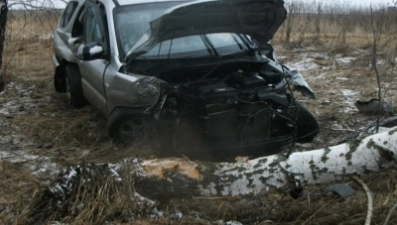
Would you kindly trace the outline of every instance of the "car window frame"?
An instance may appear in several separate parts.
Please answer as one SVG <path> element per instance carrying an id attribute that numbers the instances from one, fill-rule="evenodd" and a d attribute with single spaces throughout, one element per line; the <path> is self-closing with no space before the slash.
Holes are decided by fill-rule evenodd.
<path id="1" fill-rule="evenodd" d="M 163 2 L 159 1 L 161 2 L 149 2 L 133 4 L 120 6 L 114 7 L 112 11 L 112 15 L 113 25 L 115 29 L 115 35 L 117 44 L 117 48 L 119 53 L 119 57 L 120 61 L 124 61 L 127 56 L 127 52 L 124 52 L 123 45 L 122 47 L 121 42 L 120 33 L 116 23 L 117 23 L 117 10 L 123 9 L 121 8 L 124 7 L 135 7 L 148 4 L 164 3 L 164 4 L 168 2 Z M 180 4 L 183 4 L 188 2 L 188 0 L 184 1 L 177 1 L 175 6 L 172 6 L 171 8 L 176 6 Z"/>
<path id="2" fill-rule="evenodd" d="M 85 10 L 85 4 L 84 4 L 80 7 L 79 11 L 76 16 L 72 27 L 71 33 L 71 37 L 82 37 L 84 34 Z M 80 29 L 82 30 L 80 34 L 78 31 Z M 77 26 L 82 26 L 79 28 L 77 28 Z"/>
<path id="3" fill-rule="evenodd" d="M 79 4 L 77 1 L 70 1 L 65 8 L 65 10 L 63 12 L 59 22 L 59 27 L 63 29 L 64 29 L 69 25 L 74 14 L 75 14 Z M 70 8 L 73 8 L 69 15 L 68 13 L 67 13 Z"/>
<path id="4" fill-rule="evenodd" d="M 104 43 L 100 43 L 99 42 L 104 50 L 103 56 L 100 58 L 108 60 L 110 59 L 110 53 L 111 49 L 110 48 L 109 39 L 108 28 L 105 27 L 105 19 L 100 10 L 98 4 L 100 4 L 104 7 L 102 3 L 96 3 L 88 1 L 87 1 L 84 7 L 84 29 L 82 38 L 82 42 L 86 44 L 87 44 L 86 38 L 87 30 L 85 26 L 86 26 L 87 16 L 87 12 L 88 10 L 92 10 L 95 18 L 98 23 L 98 26 L 101 33 L 104 37 Z M 106 10 L 104 13 L 106 14 Z M 102 46 L 102 44 L 106 45 Z"/>

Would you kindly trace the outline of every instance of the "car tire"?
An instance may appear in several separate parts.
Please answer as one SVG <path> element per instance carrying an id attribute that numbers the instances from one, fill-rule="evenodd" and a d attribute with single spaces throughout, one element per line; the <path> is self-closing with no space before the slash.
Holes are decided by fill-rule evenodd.
<path id="1" fill-rule="evenodd" d="M 69 98 L 70 104 L 71 104 L 73 108 L 81 108 L 88 104 L 87 103 L 86 99 L 85 99 L 81 83 L 81 75 L 79 69 L 76 65 L 70 65 L 70 64 L 65 66 L 65 73 L 67 89 L 67 93 Z"/>
<path id="2" fill-rule="evenodd" d="M 121 107 L 114 110 L 110 115 L 108 119 L 108 129 L 109 135 L 112 139 L 114 143 L 119 144 L 137 144 L 141 143 L 144 137 L 143 116 L 144 109 Z"/>
<path id="3" fill-rule="evenodd" d="M 66 79 L 64 73 L 65 75 L 64 69 L 65 71 L 65 68 L 61 66 L 60 66 L 56 68 L 54 78 L 54 84 L 55 90 L 59 93 L 65 93 L 67 92 L 67 88 Z"/>
<path id="4" fill-rule="evenodd" d="M 316 137 L 319 131 L 319 126 L 316 120 L 313 116 L 300 102 L 296 101 L 295 101 L 297 109 L 296 121 L 297 131 L 297 142 L 301 143 L 305 143 L 310 142 Z"/>

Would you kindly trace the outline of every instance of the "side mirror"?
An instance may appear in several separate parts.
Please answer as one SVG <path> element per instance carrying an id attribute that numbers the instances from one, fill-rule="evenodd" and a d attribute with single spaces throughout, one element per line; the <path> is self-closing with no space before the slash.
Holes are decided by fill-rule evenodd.
<path id="1" fill-rule="evenodd" d="M 77 58 L 81 59 L 82 60 L 92 60 L 101 58 L 102 55 L 104 51 L 103 47 L 100 44 L 92 42 L 92 43 L 83 44 L 83 43 L 78 46 L 77 53 Z"/>
<path id="2" fill-rule="evenodd" d="M 81 37 L 72 37 L 68 39 L 68 46 L 71 50 L 72 48 L 72 52 L 75 52 L 75 50 L 78 46 L 78 45 L 81 41 Z"/>

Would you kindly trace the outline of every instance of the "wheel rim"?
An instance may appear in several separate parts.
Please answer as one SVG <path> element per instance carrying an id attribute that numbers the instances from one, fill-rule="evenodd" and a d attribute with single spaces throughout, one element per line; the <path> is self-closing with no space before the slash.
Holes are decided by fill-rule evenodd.
<path id="1" fill-rule="evenodd" d="M 141 141 L 144 135 L 143 129 L 143 125 L 140 123 L 141 121 L 134 119 L 136 120 L 129 120 L 122 123 L 119 129 L 119 132 L 121 140 L 126 143 L 137 142 Z"/>

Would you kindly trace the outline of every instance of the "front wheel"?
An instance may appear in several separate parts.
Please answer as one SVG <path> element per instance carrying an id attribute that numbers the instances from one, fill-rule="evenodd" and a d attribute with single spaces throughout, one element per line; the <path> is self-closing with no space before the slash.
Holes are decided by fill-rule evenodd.
<path id="1" fill-rule="evenodd" d="M 143 114 L 143 110 L 135 108 L 119 107 L 114 110 L 110 115 L 108 121 L 108 127 L 109 135 L 115 143 L 128 144 L 136 144 L 141 143 L 144 137 Z"/>
<path id="2" fill-rule="evenodd" d="M 70 65 L 66 65 L 65 69 L 66 81 L 66 85 L 67 93 L 70 103 L 71 104 L 73 108 L 81 108 L 87 105 L 86 99 L 85 99 L 82 87 L 81 80 L 81 75 L 79 69 L 77 65 L 73 65 L 69 64 Z"/>
<path id="3" fill-rule="evenodd" d="M 297 137 L 297 142 L 301 143 L 305 143 L 310 142 L 316 137 L 319 131 L 319 126 L 316 120 L 313 116 L 300 102 L 296 101 L 295 100 L 297 113 L 296 116 L 296 120 L 297 132 L 296 139 Z"/>

